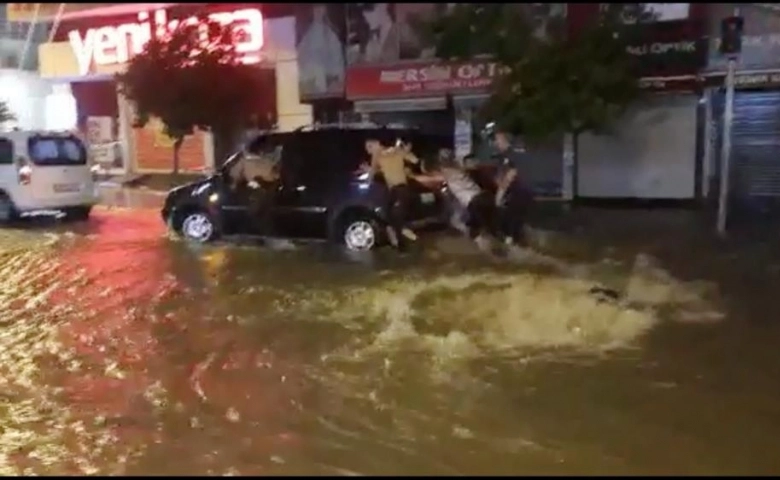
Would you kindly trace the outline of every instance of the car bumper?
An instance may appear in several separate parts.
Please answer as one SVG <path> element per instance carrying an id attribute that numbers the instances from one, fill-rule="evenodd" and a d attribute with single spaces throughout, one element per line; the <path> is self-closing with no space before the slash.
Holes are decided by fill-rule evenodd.
<path id="1" fill-rule="evenodd" d="M 36 202 L 28 202 L 14 205 L 19 213 L 27 213 L 51 210 L 58 210 L 75 207 L 91 207 L 99 203 L 99 199 L 92 196 L 84 196 L 75 198 L 51 200 Z"/>

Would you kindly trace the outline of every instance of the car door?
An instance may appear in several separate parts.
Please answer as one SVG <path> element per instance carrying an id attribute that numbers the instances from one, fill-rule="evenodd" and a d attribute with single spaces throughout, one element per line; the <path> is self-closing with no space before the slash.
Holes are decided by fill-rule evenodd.
<path id="1" fill-rule="evenodd" d="M 280 166 L 280 186 L 275 203 L 273 219 L 275 233 L 280 236 L 292 238 L 325 238 L 327 234 L 327 202 L 328 184 L 327 157 L 333 149 L 333 138 L 327 135 L 331 132 L 309 131 L 298 132 L 285 143 Z"/>
<path id="2" fill-rule="evenodd" d="M 411 178 L 409 184 L 413 194 L 411 198 L 410 210 L 409 213 L 412 220 L 417 220 L 430 218 L 439 216 L 443 206 L 440 189 L 429 187 L 418 182 Z M 438 155 L 438 145 L 436 141 L 429 136 L 420 134 L 417 132 L 404 132 L 403 140 L 411 143 L 412 151 L 421 163 L 425 163 L 430 161 L 431 157 Z M 413 173 L 422 173 L 422 164 L 414 166 L 410 166 Z"/>
<path id="3" fill-rule="evenodd" d="M 251 233 L 249 228 L 250 224 L 248 216 L 248 210 L 249 188 L 244 180 L 232 178 L 231 173 L 232 168 L 241 158 L 242 153 L 237 153 L 232 156 L 224 163 L 216 180 L 216 185 L 219 190 L 221 200 L 220 203 L 222 227 L 225 234 L 240 234 Z"/>
<path id="4" fill-rule="evenodd" d="M 237 179 L 231 178 L 232 165 L 241 160 L 245 152 L 241 151 L 236 153 L 227 160 L 221 169 L 219 180 L 223 226 L 225 233 L 251 234 L 258 233 L 255 228 L 260 224 L 254 219 L 250 218 L 248 208 L 251 192 L 250 188 L 246 181 L 242 178 Z M 272 133 L 258 136 L 246 145 L 245 151 L 256 156 L 268 156 L 276 158 L 280 156 L 282 147 L 285 139 L 285 134 Z"/>

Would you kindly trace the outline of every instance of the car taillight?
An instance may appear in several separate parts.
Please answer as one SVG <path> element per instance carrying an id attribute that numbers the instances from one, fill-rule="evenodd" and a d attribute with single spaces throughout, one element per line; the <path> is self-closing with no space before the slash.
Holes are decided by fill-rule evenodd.
<path id="1" fill-rule="evenodd" d="M 28 165 L 24 165 L 18 169 L 18 180 L 21 185 L 27 185 L 31 183 L 32 171 L 31 167 Z"/>

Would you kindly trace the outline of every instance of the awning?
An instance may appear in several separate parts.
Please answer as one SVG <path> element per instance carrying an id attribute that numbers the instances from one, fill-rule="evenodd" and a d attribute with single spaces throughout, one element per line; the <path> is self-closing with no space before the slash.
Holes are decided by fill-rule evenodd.
<path id="1" fill-rule="evenodd" d="M 452 99 L 453 105 L 455 109 L 474 109 L 479 108 L 489 99 L 490 95 L 488 94 L 472 94 L 468 95 L 453 96 Z"/>
<path id="2" fill-rule="evenodd" d="M 354 102 L 354 110 L 359 113 L 380 112 L 422 111 L 439 110 L 445 110 L 447 106 L 446 97 L 435 97 L 431 98 L 402 99 L 384 100 L 374 100 L 358 101 Z"/>
<path id="3" fill-rule="evenodd" d="M 77 75 L 71 76 L 43 77 L 41 77 L 52 83 L 56 84 L 80 82 L 80 83 L 87 82 L 91 82 L 114 81 L 116 76 L 115 74 L 90 74 L 81 76 Z"/>

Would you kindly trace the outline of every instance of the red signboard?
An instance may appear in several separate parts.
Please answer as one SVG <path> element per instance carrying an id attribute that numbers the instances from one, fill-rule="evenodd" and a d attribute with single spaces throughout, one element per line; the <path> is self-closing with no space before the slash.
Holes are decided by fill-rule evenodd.
<path id="1" fill-rule="evenodd" d="M 474 61 L 394 64 L 385 66 L 357 66 L 348 68 L 346 78 L 346 93 L 349 100 L 364 99 L 405 98 L 440 96 L 448 94 L 481 93 L 488 91 L 502 68 L 497 63 L 489 61 L 472 60 Z"/>

